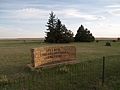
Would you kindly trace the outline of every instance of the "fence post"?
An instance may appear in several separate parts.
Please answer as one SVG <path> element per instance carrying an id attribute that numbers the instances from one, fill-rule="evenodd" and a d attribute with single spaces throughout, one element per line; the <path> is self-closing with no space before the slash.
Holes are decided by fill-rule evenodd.
<path id="1" fill-rule="evenodd" d="M 102 86 L 104 86 L 105 73 L 105 56 L 103 56 L 103 65 L 102 70 L 103 68 L 102 73 Z"/>

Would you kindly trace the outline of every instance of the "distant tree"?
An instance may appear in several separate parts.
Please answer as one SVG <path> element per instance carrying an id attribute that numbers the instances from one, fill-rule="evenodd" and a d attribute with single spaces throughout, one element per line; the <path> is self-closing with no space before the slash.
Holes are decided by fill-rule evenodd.
<path id="1" fill-rule="evenodd" d="M 66 43 L 70 42 L 74 40 L 72 31 L 68 30 L 67 30 L 66 26 L 61 23 L 60 19 L 56 19 L 54 13 L 52 12 L 51 11 L 50 16 L 49 18 L 46 26 L 48 27 L 47 30 L 45 40 L 45 42 L 54 43 Z"/>
<path id="2" fill-rule="evenodd" d="M 85 26 L 81 25 L 78 30 L 76 35 L 75 36 L 74 40 L 75 38 L 75 42 L 91 42 L 95 40 L 94 36 L 93 36 L 91 32 L 90 34 L 90 31 L 86 28 L 85 30 L 84 27 Z"/>
<path id="3" fill-rule="evenodd" d="M 120 41 L 120 38 L 117 38 L 117 41 Z"/>

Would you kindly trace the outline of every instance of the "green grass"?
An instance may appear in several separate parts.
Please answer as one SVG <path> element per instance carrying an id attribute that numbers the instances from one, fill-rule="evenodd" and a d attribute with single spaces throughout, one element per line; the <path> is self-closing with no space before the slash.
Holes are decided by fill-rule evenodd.
<path id="1" fill-rule="evenodd" d="M 6 75 L 6 78 L 12 80 L 14 79 L 18 81 L 10 83 L 17 83 L 15 84 L 11 84 L 5 88 L 9 88 L 8 90 L 22 90 L 17 87 L 24 86 L 25 90 L 96 90 L 94 89 L 101 90 L 119 90 L 120 88 L 120 70 L 119 72 L 120 67 L 119 62 L 120 64 L 120 58 L 119 60 L 120 54 L 120 42 L 111 42 L 112 47 L 109 47 L 105 46 L 106 41 L 97 42 L 99 43 L 94 42 L 90 43 L 79 43 L 59 44 L 50 44 L 42 43 L 39 41 L 30 41 L 30 40 L 25 42 L 25 44 L 23 40 L 1 40 L 0 43 L 0 75 Z M 77 51 L 77 58 L 80 62 L 79 64 L 71 65 L 66 65 L 68 66 L 63 65 L 55 67 L 56 68 L 48 69 L 38 70 L 34 72 L 30 71 L 26 68 L 26 64 L 31 63 L 31 56 L 30 49 L 32 48 L 46 46 L 51 46 L 54 45 L 72 45 L 76 47 Z M 106 58 L 105 78 L 105 84 L 103 88 L 101 84 L 102 72 L 102 57 L 105 56 Z M 9 89 L 10 85 L 14 85 L 14 88 Z M 36 77 L 31 77 L 34 75 Z M 18 83 L 21 82 L 21 84 Z"/>

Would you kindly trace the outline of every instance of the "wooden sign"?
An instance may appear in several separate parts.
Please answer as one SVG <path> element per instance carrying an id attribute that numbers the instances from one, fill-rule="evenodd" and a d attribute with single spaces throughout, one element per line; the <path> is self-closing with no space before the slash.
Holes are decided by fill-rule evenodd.
<path id="1" fill-rule="evenodd" d="M 37 67 L 43 65 L 57 63 L 68 61 L 75 60 L 76 58 L 76 48 L 73 46 L 53 46 L 51 47 L 46 47 L 34 48 L 31 50 L 32 56 L 32 66 L 36 68 Z"/>

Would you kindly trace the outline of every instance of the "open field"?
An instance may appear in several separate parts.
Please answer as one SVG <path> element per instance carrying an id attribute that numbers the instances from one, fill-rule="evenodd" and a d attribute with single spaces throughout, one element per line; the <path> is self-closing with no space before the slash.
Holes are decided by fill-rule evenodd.
<path id="1" fill-rule="evenodd" d="M 119 90 L 120 88 L 120 70 L 119 72 L 120 67 L 119 62 L 120 64 L 120 42 L 111 42 L 112 47 L 109 47 L 105 46 L 106 41 L 101 41 L 97 43 L 96 42 L 88 43 L 79 43 L 59 44 L 48 44 L 41 42 L 38 40 L 12 40 L 1 40 L 0 43 L 0 75 L 6 75 L 7 78 L 13 79 L 17 79 L 21 77 L 26 77 L 28 76 L 32 78 L 32 74 L 34 73 L 34 75 L 38 78 L 33 78 L 36 82 L 33 86 L 31 78 L 29 80 L 30 82 L 27 81 L 23 84 L 30 83 L 30 85 L 31 89 L 26 87 L 26 89 L 20 89 L 16 88 L 19 86 L 15 86 L 15 88 L 9 89 L 7 90 L 97 90 Z M 26 67 L 27 64 L 31 62 L 31 56 L 30 49 L 32 48 L 46 46 L 50 46 L 53 45 L 72 45 L 76 47 L 77 51 L 77 58 L 80 62 L 79 64 L 64 66 L 59 66 L 55 68 L 51 69 L 38 70 L 37 72 L 33 72 L 29 71 Z M 101 81 L 102 61 L 102 57 L 105 56 L 106 58 L 106 68 L 106 77 L 105 85 L 103 88 L 101 85 Z M 68 71 L 64 71 L 64 69 L 66 70 Z M 38 87 L 35 86 L 40 86 Z"/>

